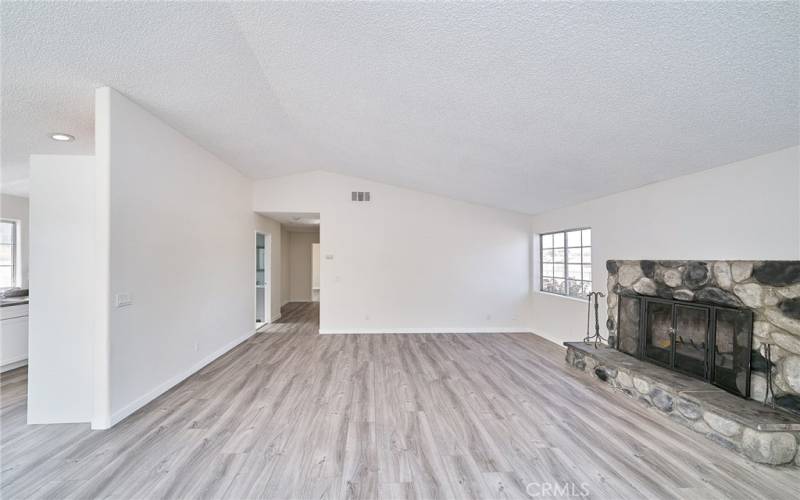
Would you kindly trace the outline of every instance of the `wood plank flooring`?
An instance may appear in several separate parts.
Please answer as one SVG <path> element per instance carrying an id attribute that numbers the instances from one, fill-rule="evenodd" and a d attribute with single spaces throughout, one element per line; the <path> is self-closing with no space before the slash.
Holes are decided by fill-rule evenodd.
<path id="1" fill-rule="evenodd" d="M 759 466 L 692 433 L 658 413 L 568 371 L 560 348 L 532 334 L 318 335 L 318 304 L 288 304 L 281 320 L 217 360 L 109 431 L 90 431 L 87 425 L 25 425 L 27 375 L 24 368 L 3 375 L 0 387 L 0 493 L 3 498 L 439 498 L 525 498 L 589 494 L 589 498 L 792 498 L 800 491 L 799 471 Z"/>

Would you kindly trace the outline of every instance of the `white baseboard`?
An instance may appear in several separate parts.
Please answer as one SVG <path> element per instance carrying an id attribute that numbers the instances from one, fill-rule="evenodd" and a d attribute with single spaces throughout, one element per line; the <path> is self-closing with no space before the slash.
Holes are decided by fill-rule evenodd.
<path id="1" fill-rule="evenodd" d="M 104 421 L 100 419 L 93 420 L 92 425 L 92 429 L 105 429 L 110 428 L 138 410 L 210 363 L 248 339 L 257 332 L 255 328 L 243 336 L 236 339 L 223 346 L 182 372 L 165 381 L 133 401 L 113 413 L 108 421 Z"/>
<path id="2" fill-rule="evenodd" d="M 29 363 L 28 362 L 27 358 L 22 360 L 14 362 L 8 363 L 0 367 L 0 373 L 12 370 L 20 367 L 25 366 Z"/>
<path id="3" fill-rule="evenodd" d="M 544 332 L 531 330 L 531 333 L 560 347 L 566 350 L 566 348 L 563 344 L 563 342 L 568 341 L 575 341 L 580 340 L 584 338 L 585 334 L 579 334 L 572 338 L 568 340 L 564 340 L 563 336 L 548 334 L 550 333 Z"/>
<path id="4" fill-rule="evenodd" d="M 274 322 L 281 318 L 281 316 L 282 316 L 280 312 L 276 313 L 278 314 L 273 315 L 270 322 Z"/>
<path id="5" fill-rule="evenodd" d="M 405 334 L 448 333 L 532 333 L 524 327 L 473 327 L 451 328 L 393 328 L 372 328 L 366 329 L 362 328 L 350 329 L 320 329 L 319 334 Z"/>
<path id="6" fill-rule="evenodd" d="M 90 422 L 90 428 L 93 430 L 104 430 L 109 429 L 112 425 L 110 417 L 104 416 L 93 416 Z"/>

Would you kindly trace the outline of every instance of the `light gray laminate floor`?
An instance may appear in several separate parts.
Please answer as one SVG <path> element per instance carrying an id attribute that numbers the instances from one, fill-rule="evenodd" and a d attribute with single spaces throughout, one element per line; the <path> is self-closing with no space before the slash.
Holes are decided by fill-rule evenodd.
<path id="1" fill-rule="evenodd" d="M 570 487 L 569 493 L 589 492 L 591 498 L 796 498 L 800 489 L 799 470 L 758 466 L 694 434 L 651 409 L 576 376 L 565 366 L 562 349 L 530 334 L 318 335 L 318 304 L 289 304 L 282 320 L 248 340 L 110 430 L 90 431 L 87 425 L 25 425 L 26 371 L 21 369 L 2 375 L 1 418 L 2 498 L 54 497 L 179 498 L 223 497 L 232 498 L 527 498 L 526 491 L 544 498 L 549 484 Z"/>

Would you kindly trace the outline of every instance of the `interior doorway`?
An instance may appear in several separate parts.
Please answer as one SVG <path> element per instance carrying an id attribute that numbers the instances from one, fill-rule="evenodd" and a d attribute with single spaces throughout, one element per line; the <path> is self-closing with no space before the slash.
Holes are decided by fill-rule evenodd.
<path id="1" fill-rule="evenodd" d="M 271 234 L 265 234 L 257 231 L 255 234 L 255 325 L 256 329 L 270 322 L 271 317 Z"/>
<path id="2" fill-rule="evenodd" d="M 324 244 L 320 244 L 321 214 L 317 212 L 259 212 L 259 214 L 280 224 L 280 233 L 273 233 L 272 246 L 273 267 L 272 272 L 273 318 L 277 319 L 296 309 L 301 304 L 307 304 L 310 310 L 319 310 L 318 302 L 322 299 L 322 283 L 325 283 L 325 264 L 334 257 L 326 254 Z M 280 306 L 280 311 L 274 310 Z"/>

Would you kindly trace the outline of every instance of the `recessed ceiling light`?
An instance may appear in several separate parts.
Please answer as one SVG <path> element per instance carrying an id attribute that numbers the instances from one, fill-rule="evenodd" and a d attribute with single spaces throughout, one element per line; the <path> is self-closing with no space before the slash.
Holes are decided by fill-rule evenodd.
<path id="1" fill-rule="evenodd" d="M 71 135 L 63 133 L 52 133 L 51 135 L 50 133 L 50 138 L 56 141 L 67 142 L 74 141 L 75 137 Z"/>

